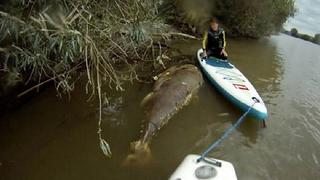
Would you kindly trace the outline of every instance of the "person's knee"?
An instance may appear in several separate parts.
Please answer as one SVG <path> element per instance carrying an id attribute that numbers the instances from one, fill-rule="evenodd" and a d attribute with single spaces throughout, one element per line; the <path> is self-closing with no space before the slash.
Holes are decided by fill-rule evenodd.
<path id="1" fill-rule="evenodd" d="M 226 60 L 228 59 L 228 56 L 222 55 L 221 54 L 221 59 Z"/>

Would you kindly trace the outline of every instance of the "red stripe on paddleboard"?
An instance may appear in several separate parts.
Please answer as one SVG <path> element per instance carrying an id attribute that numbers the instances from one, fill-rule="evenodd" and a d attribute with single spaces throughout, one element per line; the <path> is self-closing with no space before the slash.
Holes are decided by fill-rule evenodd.
<path id="1" fill-rule="evenodd" d="M 245 90 L 249 90 L 245 85 L 241 84 L 233 84 L 236 89 Z"/>

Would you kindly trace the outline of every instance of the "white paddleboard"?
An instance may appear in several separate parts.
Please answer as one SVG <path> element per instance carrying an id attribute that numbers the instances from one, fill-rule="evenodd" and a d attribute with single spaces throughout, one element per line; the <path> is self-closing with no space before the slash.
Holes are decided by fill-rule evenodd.
<path id="1" fill-rule="evenodd" d="M 210 81 L 222 94 L 243 111 L 247 111 L 254 103 L 253 109 L 250 110 L 249 115 L 257 119 L 261 120 L 265 120 L 268 116 L 267 110 L 265 105 L 262 99 L 259 95 L 256 90 L 246 77 L 233 65 L 226 60 L 223 60 L 212 57 L 210 57 L 207 59 L 203 59 L 202 56 L 203 50 L 199 49 L 197 53 L 197 57 L 201 68 L 207 77 Z M 255 102 L 255 98 L 259 103 L 254 104 Z"/>

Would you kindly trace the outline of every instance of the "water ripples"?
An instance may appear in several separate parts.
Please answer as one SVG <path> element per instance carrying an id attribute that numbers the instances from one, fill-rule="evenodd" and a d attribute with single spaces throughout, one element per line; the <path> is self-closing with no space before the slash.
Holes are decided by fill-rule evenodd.
<path id="1" fill-rule="evenodd" d="M 320 131 L 319 126 L 316 126 L 318 125 L 313 122 L 317 122 L 316 119 L 315 119 L 312 117 L 300 116 L 301 122 L 301 123 L 306 129 L 309 134 L 310 132 L 310 134 L 319 145 L 320 143 Z"/>

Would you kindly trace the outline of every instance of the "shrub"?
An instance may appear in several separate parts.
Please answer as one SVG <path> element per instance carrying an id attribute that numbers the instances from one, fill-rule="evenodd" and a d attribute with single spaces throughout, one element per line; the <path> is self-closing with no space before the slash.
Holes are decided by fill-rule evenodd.
<path id="1" fill-rule="evenodd" d="M 230 1 L 217 0 L 217 4 L 216 11 L 214 14 L 220 18 L 226 27 L 227 31 L 231 34 L 237 36 L 253 37 L 255 38 L 271 34 L 280 31 L 284 22 L 286 21 L 288 17 L 293 16 L 295 11 L 294 8 L 294 0 L 228 0 Z"/>
<path id="2" fill-rule="evenodd" d="M 259 37 L 272 34 L 281 30 L 283 25 L 289 17 L 294 15 L 295 11 L 294 4 L 294 0 L 214 0 L 210 1 L 206 0 L 176 0 L 177 8 L 182 7 L 183 11 L 182 15 L 189 18 L 188 22 L 198 27 L 204 24 L 208 27 L 208 23 L 204 23 L 204 18 L 208 22 L 210 16 L 214 16 L 218 17 L 229 35 L 258 38 Z M 207 27 L 201 28 L 206 29 Z"/>
<path id="3" fill-rule="evenodd" d="M 297 29 L 296 28 L 292 28 L 290 32 L 291 36 L 298 37 L 299 34 Z"/>
<path id="4" fill-rule="evenodd" d="M 72 0 L 68 1 L 62 0 L 53 1 L 45 0 L 10 0 L 0 7 L 0 74 L 13 72 L 22 79 L 26 84 L 31 81 L 39 83 L 31 89 L 51 81 L 55 82 L 56 90 L 69 93 L 73 89 L 76 78 L 76 73 L 79 68 L 84 67 L 88 78 L 87 91 L 93 95 L 97 95 L 100 107 L 98 132 L 101 148 L 106 155 L 110 155 L 109 146 L 102 137 L 101 130 L 102 83 L 119 90 L 123 90 L 122 85 L 124 81 L 139 79 L 131 61 L 147 61 L 162 64 L 161 47 L 158 53 L 154 47 L 152 33 L 147 31 L 156 29 L 163 26 L 161 19 L 157 19 L 158 7 L 162 4 L 160 0 L 146 0 L 134 1 L 128 0 L 102 1 Z M 146 29 L 146 23 L 151 27 Z M 157 33 L 162 34 L 161 30 Z"/>
<path id="5" fill-rule="evenodd" d="M 313 42 L 317 44 L 320 44 L 320 34 L 315 34 L 314 39 L 313 37 Z"/>

